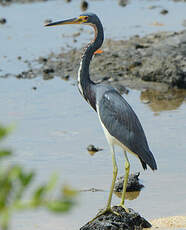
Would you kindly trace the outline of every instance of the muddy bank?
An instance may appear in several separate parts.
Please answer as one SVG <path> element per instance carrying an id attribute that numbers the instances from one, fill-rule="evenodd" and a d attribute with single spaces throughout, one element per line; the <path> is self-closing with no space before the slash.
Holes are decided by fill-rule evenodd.
<path id="1" fill-rule="evenodd" d="M 170 88 L 179 88 L 186 89 L 186 30 L 179 32 L 162 32 L 151 34 L 141 38 L 138 36 L 132 36 L 129 40 L 123 41 L 106 40 L 102 48 L 103 53 L 95 55 L 91 64 L 90 70 L 93 81 L 111 83 L 114 85 L 122 86 L 123 85 L 132 88 L 141 89 L 148 88 L 162 90 Z M 82 55 L 83 49 L 73 49 L 67 52 L 62 51 L 60 54 L 51 53 L 48 57 L 40 57 L 36 60 L 32 62 L 28 62 L 29 69 L 19 74 L 15 75 L 15 77 L 29 79 L 41 76 L 45 79 L 51 79 L 55 77 L 59 77 L 66 80 L 70 78 L 76 79 L 81 55 Z M 0 77 L 10 76 L 8 74 Z M 39 66 L 37 68 L 31 66 Z"/>
<path id="2" fill-rule="evenodd" d="M 124 86 L 137 89 L 155 89 L 161 91 L 165 91 L 171 88 L 179 88 L 186 89 L 186 30 L 179 32 L 162 32 L 151 34 L 141 38 L 138 36 L 134 36 L 127 40 L 118 41 L 110 40 L 106 40 L 102 48 L 103 53 L 95 55 L 91 63 L 90 70 L 92 79 L 97 82 L 105 82 L 110 83 L 117 87 L 122 91 L 125 91 Z M 83 52 L 83 48 L 81 49 L 72 49 L 69 51 L 63 51 L 59 54 L 52 53 L 46 57 L 40 57 L 32 62 L 23 60 L 21 57 L 20 61 L 28 62 L 28 70 L 14 76 L 18 78 L 30 79 L 42 76 L 46 80 L 51 79 L 55 77 L 59 77 L 65 80 L 72 78 L 77 79 L 77 74 L 81 56 Z M 7 74 L 5 75 L 1 75 L 0 77 L 7 77 L 13 75 Z"/>

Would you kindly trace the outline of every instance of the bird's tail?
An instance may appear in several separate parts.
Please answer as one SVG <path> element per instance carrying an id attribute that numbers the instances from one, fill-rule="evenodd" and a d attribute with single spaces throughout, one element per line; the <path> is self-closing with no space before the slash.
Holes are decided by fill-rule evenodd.
<path id="1" fill-rule="evenodd" d="M 148 153 L 146 150 L 146 154 L 144 154 L 142 155 L 146 157 L 144 159 L 140 158 L 139 158 L 141 162 L 143 169 L 146 170 L 147 168 L 147 164 L 153 171 L 156 170 L 157 170 L 157 165 L 154 157 L 151 151 L 149 149 Z"/>

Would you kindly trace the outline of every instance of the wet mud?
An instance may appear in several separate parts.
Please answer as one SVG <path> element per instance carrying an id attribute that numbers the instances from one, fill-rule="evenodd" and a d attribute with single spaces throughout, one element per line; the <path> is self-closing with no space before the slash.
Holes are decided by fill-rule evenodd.
<path id="1" fill-rule="evenodd" d="M 106 82 L 115 86 L 127 93 L 126 87 L 138 89 L 153 89 L 166 92 L 170 89 L 175 88 L 182 89 L 186 89 L 186 31 L 182 31 L 180 32 L 160 32 L 142 37 L 136 36 L 131 37 L 129 40 L 116 41 L 112 40 L 106 40 L 102 48 L 103 49 L 103 53 L 95 55 L 92 61 L 90 69 L 92 79 L 96 82 Z M 81 56 L 83 52 L 83 48 L 81 49 L 72 49 L 68 51 L 64 51 L 59 54 L 52 53 L 46 57 L 40 57 L 32 62 L 26 61 L 28 64 L 28 70 L 14 76 L 20 79 L 31 79 L 40 76 L 47 80 L 57 77 L 67 80 L 71 78 L 76 79 Z M 10 74 L 7 74 L 0 77 L 8 77 Z M 37 68 L 32 66 L 40 66 Z"/>

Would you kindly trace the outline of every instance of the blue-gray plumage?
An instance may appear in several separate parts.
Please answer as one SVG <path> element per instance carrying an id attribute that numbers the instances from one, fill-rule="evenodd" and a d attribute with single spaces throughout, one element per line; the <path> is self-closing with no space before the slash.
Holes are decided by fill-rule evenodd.
<path id="1" fill-rule="evenodd" d="M 156 170 L 157 166 L 152 153 L 149 148 L 143 129 L 135 113 L 131 107 L 123 97 L 119 93 L 119 92 L 109 85 L 99 84 L 94 83 L 90 78 L 89 73 L 89 68 L 90 62 L 94 54 L 94 52 L 100 48 L 104 39 L 103 27 L 98 17 L 94 14 L 90 13 L 86 13 L 79 16 L 79 17 L 63 21 L 56 22 L 48 24 L 47 26 L 51 26 L 69 24 L 86 24 L 92 26 L 95 31 L 95 37 L 93 41 L 88 44 L 82 57 L 78 73 L 78 87 L 81 94 L 97 113 L 106 137 L 111 149 L 113 164 L 113 176 L 112 183 L 106 209 L 96 216 L 97 217 L 104 213 L 109 211 L 113 212 L 111 208 L 111 200 L 118 169 L 116 164 L 114 146 L 116 144 L 122 147 L 126 161 L 125 166 L 126 171 L 121 201 L 120 205 L 124 207 L 125 196 L 130 166 L 126 152 L 127 151 L 134 154 L 139 158 L 144 169 L 149 165 L 152 170 Z"/>
<path id="2" fill-rule="evenodd" d="M 112 88 L 108 89 L 104 89 L 104 93 L 101 92 L 101 94 L 98 98 L 99 111 L 99 115 L 102 122 L 108 131 L 109 131 L 110 135 L 114 137 L 125 146 L 133 153 L 137 155 L 141 162 L 144 169 L 147 169 L 146 164 L 148 164 L 151 168 L 153 170 L 157 169 L 156 163 L 154 158 L 149 148 L 143 129 L 136 115 L 129 104 L 126 101 L 115 89 Z M 99 91 L 98 94 L 99 96 Z"/>

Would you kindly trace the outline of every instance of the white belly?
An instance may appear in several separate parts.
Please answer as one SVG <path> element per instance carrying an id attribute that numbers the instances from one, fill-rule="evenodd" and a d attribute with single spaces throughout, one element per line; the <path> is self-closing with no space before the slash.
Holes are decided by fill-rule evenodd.
<path id="1" fill-rule="evenodd" d="M 99 112 L 98 106 L 97 105 L 97 110 L 99 119 L 101 124 L 104 131 L 104 133 L 108 142 L 108 144 L 112 146 L 117 145 L 119 146 L 124 150 L 130 153 L 136 155 L 134 156 L 138 157 L 136 154 L 129 149 L 122 143 L 110 134 L 102 122 L 100 117 Z"/>

